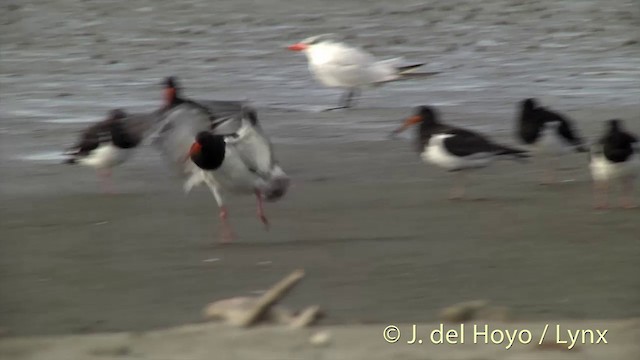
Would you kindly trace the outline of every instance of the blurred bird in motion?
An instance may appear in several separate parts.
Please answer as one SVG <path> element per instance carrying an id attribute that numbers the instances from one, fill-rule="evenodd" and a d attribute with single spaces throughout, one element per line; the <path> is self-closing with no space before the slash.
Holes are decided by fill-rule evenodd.
<path id="1" fill-rule="evenodd" d="M 111 180 L 112 169 L 125 162 L 130 158 L 145 136 L 150 132 L 157 120 L 155 114 L 128 114 L 119 108 L 109 111 L 107 118 L 89 127 L 81 133 L 78 141 L 63 154 L 69 157 L 64 162 L 68 164 L 78 164 L 93 167 L 102 181 L 104 191 L 110 193 L 114 192 Z"/>
<path id="2" fill-rule="evenodd" d="M 238 106 L 238 102 L 229 103 L 214 102 L 222 107 L 218 108 L 211 102 L 204 103 L 189 101 L 177 105 L 166 111 L 159 130 L 153 143 L 184 178 L 184 191 L 189 192 L 194 186 L 204 183 L 211 191 L 220 209 L 219 215 L 222 222 L 222 242 L 229 242 L 235 237 L 228 221 L 228 212 L 223 196 L 224 191 L 241 194 L 250 194 L 256 196 L 258 217 L 267 229 L 269 224 L 263 209 L 263 200 L 276 201 L 285 195 L 289 185 L 289 178 L 276 160 L 271 142 L 260 127 L 255 109 L 247 104 L 241 105 L 238 110 L 229 115 L 225 109 L 234 106 Z"/>
<path id="3" fill-rule="evenodd" d="M 587 152 L 584 141 L 578 134 L 571 122 L 567 117 L 538 105 L 536 99 L 529 98 L 524 100 L 520 104 L 520 112 L 519 117 L 516 121 L 516 137 L 523 144 L 529 147 L 531 152 L 541 158 L 544 163 L 544 176 L 541 182 L 543 184 L 551 184 L 556 182 L 556 163 L 559 157 L 572 151 L 579 152 Z"/>
<path id="4" fill-rule="evenodd" d="M 425 77 L 437 74 L 437 72 L 431 72 L 415 73 L 416 69 L 424 65 L 423 63 L 413 64 L 402 64 L 403 58 L 397 58 L 380 61 L 371 54 L 357 47 L 351 46 L 341 41 L 336 34 L 323 34 L 310 37 L 288 47 L 289 50 L 303 52 L 307 57 L 309 69 L 316 79 L 325 86 L 342 88 L 346 90 L 337 107 L 326 109 L 331 110 L 348 108 L 352 106 L 353 97 L 364 87 L 380 85 L 384 83 L 412 77 Z"/>
<path id="5" fill-rule="evenodd" d="M 210 116 L 214 121 L 216 118 L 232 116 L 239 113 L 244 106 L 248 105 L 248 101 L 216 100 L 193 100 L 184 96 L 183 92 L 178 80 L 175 76 L 170 76 L 163 79 L 162 83 L 164 90 L 164 102 L 161 111 L 166 111 L 183 104 L 188 104 L 193 107 L 198 108 Z"/>
<path id="6" fill-rule="evenodd" d="M 621 200 L 621 206 L 625 208 L 633 208 L 637 206 L 633 198 L 634 183 L 640 172 L 640 149 L 637 137 L 623 129 L 621 120 L 616 119 L 607 121 L 605 134 L 591 147 L 589 165 L 594 183 L 594 199 L 595 207 L 601 209 L 608 207 L 608 194 L 611 182 L 617 180 L 621 182 L 622 195 Z"/>
<path id="7" fill-rule="evenodd" d="M 405 120 L 401 126 L 392 132 L 393 136 L 414 125 L 419 124 L 417 131 L 417 147 L 423 161 L 440 167 L 457 174 L 457 183 L 453 188 L 450 195 L 450 199 L 461 199 L 465 194 L 466 173 L 471 170 L 487 167 L 495 158 L 505 156 L 517 160 L 527 159 L 526 151 L 512 148 L 494 143 L 478 133 L 444 124 L 440 122 L 438 113 L 435 108 L 428 106 L 421 106 L 415 109 L 414 115 Z"/>

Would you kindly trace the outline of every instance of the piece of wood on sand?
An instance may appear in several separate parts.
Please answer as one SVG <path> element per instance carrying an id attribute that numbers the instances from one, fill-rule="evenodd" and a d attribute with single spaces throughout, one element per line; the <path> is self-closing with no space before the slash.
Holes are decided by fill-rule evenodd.
<path id="1" fill-rule="evenodd" d="M 234 325 L 241 327 L 250 327 L 262 318 L 267 311 L 287 294 L 305 275 L 304 270 L 300 269 L 299 268 L 277 283 L 258 298 L 258 300 L 252 308 L 247 311 L 244 315 L 239 317 L 234 321 Z"/>
<path id="2" fill-rule="evenodd" d="M 295 317 L 292 320 L 289 324 L 290 327 L 295 328 L 301 328 L 309 326 L 313 324 L 321 315 L 321 310 L 319 306 L 315 305 L 309 307 L 305 309 L 299 314 Z"/>

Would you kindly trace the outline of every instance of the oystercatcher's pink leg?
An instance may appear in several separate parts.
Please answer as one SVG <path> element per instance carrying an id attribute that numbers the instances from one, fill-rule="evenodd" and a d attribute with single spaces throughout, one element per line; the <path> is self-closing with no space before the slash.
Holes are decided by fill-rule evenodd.
<path id="1" fill-rule="evenodd" d="M 228 214 L 227 210 L 225 206 L 221 206 L 219 215 L 221 220 L 222 225 L 221 232 L 222 243 L 231 243 L 234 238 L 234 235 L 231 226 L 229 225 L 228 218 Z"/>
<path id="2" fill-rule="evenodd" d="M 269 222 L 264 212 L 263 206 L 263 202 L 260 190 L 256 190 L 255 193 L 257 201 L 257 214 L 259 218 L 264 225 L 267 230 L 269 229 Z"/>
<path id="3" fill-rule="evenodd" d="M 541 180 L 540 185 L 553 185 L 557 183 L 557 176 L 553 161 L 549 159 L 547 159 L 544 165 L 543 176 Z"/>
<path id="4" fill-rule="evenodd" d="M 594 208 L 599 209 L 604 209 L 608 208 L 608 183 L 605 181 L 594 181 L 593 187 L 594 193 Z"/>
<path id="5" fill-rule="evenodd" d="M 455 176 L 456 178 L 455 184 L 450 193 L 449 200 L 459 200 L 464 198 L 466 191 L 466 174 L 459 170 Z"/>
<path id="6" fill-rule="evenodd" d="M 633 183 L 635 179 L 632 177 L 627 177 L 622 180 L 622 191 L 621 206 L 626 209 L 632 209 L 637 208 L 637 204 L 635 202 L 633 198 Z"/>
<path id="7" fill-rule="evenodd" d="M 111 177 L 112 173 L 111 169 L 99 169 L 97 172 L 102 184 L 101 186 L 104 193 L 106 194 L 113 195 L 114 193 Z"/>

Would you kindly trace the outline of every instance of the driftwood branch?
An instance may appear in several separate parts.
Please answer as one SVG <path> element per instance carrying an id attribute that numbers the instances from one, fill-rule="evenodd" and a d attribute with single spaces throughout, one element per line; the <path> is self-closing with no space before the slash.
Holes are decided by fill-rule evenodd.
<path id="1" fill-rule="evenodd" d="M 239 318 L 235 325 L 242 327 L 249 327 L 258 321 L 269 309 L 272 306 L 285 296 L 305 275 L 303 269 L 298 269 L 280 281 L 263 294 L 252 308 L 248 310 L 246 314 Z"/>
<path id="2" fill-rule="evenodd" d="M 289 326 L 293 328 L 301 328 L 306 327 L 313 324 L 321 315 L 321 309 L 318 305 L 309 307 L 304 310 L 297 316 L 292 320 Z"/>

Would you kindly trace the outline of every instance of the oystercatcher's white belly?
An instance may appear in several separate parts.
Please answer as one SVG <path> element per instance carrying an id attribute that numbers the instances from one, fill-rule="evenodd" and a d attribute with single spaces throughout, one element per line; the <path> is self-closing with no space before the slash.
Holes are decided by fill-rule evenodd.
<path id="1" fill-rule="evenodd" d="M 443 135 L 436 135 L 431 137 L 430 141 L 425 147 L 421 155 L 423 162 L 432 164 L 448 170 L 457 170 L 477 168 L 481 168 L 487 166 L 492 160 L 492 153 L 478 153 L 467 156 L 456 156 L 447 150 L 443 143 L 444 139 L 449 136 Z"/>
<path id="2" fill-rule="evenodd" d="M 590 167 L 592 178 L 596 181 L 606 181 L 630 177 L 635 178 L 640 172 L 640 156 L 637 154 L 633 154 L 626 162 L 615 163 L 610 161 L 601 153 L 592 155 L 590 163 Z"/>
<path id="3" fill-rule="evenodd" d="M 571 146 L 557 134 L 556 129 L 547 127 L 542 132 L 542 133 L 536 142 L 528 146 L 528 150 L 533 154 L 545 156 L 557 156 L 566 154 L 571 151 Z"/>
<path id="4" fill-rule="evenodd" d="M 92 151 L 86 156 L 78 159 L 78 163 L 96 168 L 101 168 L 112 167 L 123 163 L 130 158 L 133 152 L 133 149 L 125 149 L 119 148 L 111 144 L 106 145 L 102 145 Z"/>

